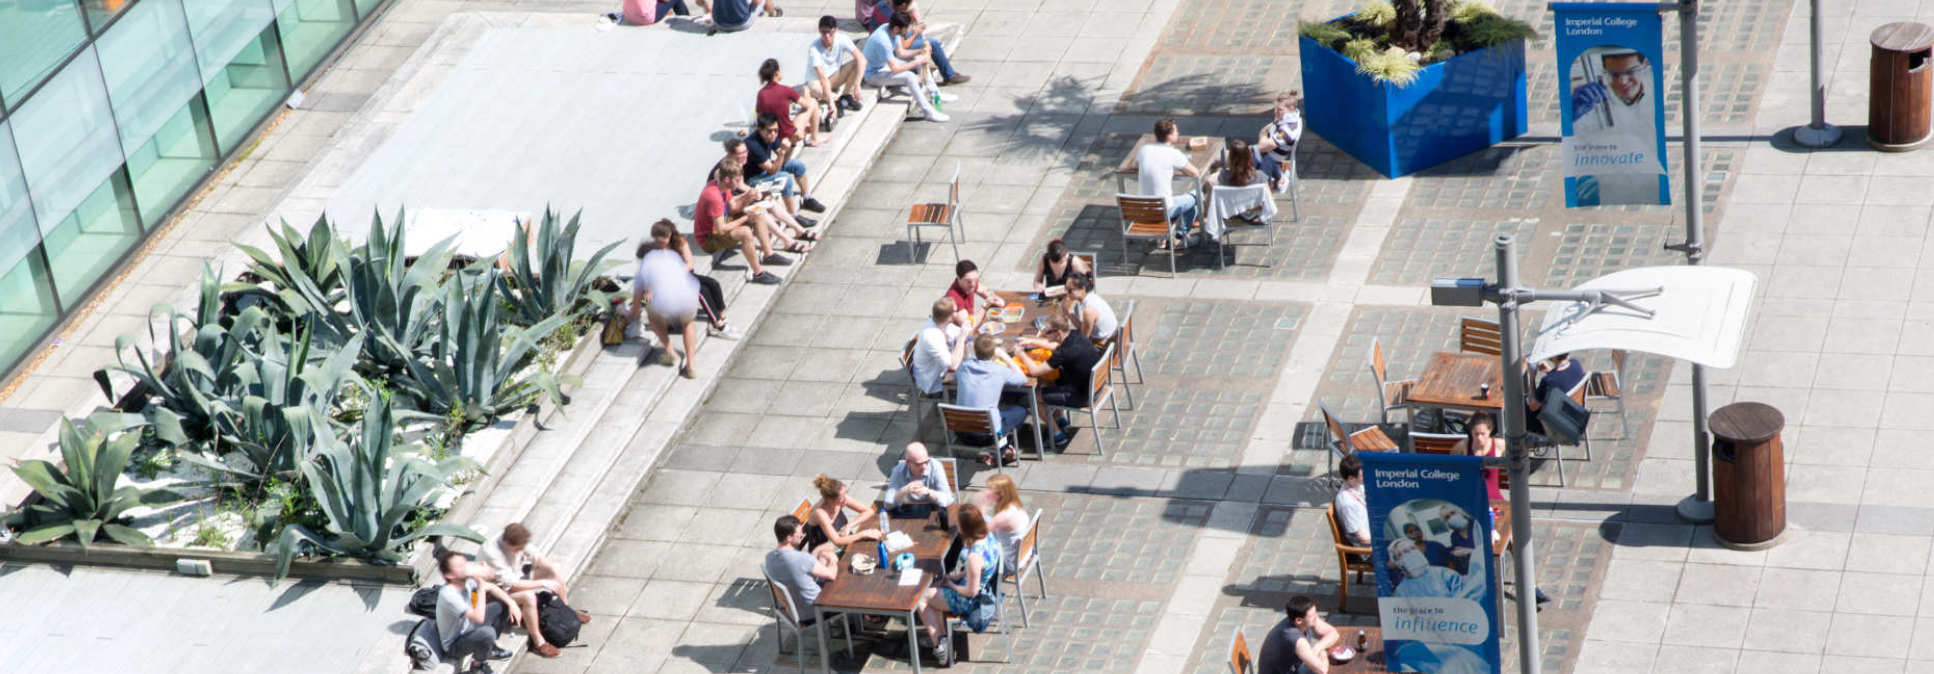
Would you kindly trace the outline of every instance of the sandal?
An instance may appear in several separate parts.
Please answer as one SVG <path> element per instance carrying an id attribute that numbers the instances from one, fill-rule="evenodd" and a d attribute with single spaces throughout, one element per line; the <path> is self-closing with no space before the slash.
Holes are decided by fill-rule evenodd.
<path id="1" fill-rule="evenodd" d="M 814 247 L 809 243 L 805 241 L 795 241 L 783 250 L 786 252 L 800 254 L 807 253 Z"/>
<path id="2" fill-rule="evenodd" d="M 820 233 L 808 231 L 803 233 L 798 236 L 798 239 L 809 242 L 816 242 L 820 240 Z"/>

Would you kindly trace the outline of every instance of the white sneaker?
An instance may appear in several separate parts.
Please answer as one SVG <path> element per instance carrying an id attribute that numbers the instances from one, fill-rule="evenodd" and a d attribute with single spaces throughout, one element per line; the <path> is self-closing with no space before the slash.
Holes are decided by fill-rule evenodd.
<path id="1" fill-rule="evenodd" d="M 944 103 L 949 103 L 958 101 L 959 99 L 958 95 L 947 93 L 943 91 L 936 94 L 939 100 Z"/>
<path id="2" fill-rule="evenodd" d="M 926 114 L 926 120 L 941 123 L 949 122 L 951 118 L 943 113 L 938 111 L 931 111 Z"/>
<path id="3" fill-rule="evenodd" d="M 724 328 L 719 328 L 711 326 L 707 326 L 707 334 L 712 337 L 721 338 L 735 341 L 740 339 L 743 335 L 743 333 L 729 325 Z"/>

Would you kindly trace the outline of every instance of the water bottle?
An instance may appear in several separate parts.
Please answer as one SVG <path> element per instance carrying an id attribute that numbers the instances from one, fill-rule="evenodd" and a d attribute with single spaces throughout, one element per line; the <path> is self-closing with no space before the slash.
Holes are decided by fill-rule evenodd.
<path id="1" fill-rule="evenodd" d="M 931 96 L 931 101 L 933 106 L 936 111 L 944 111 L 942 102 L 937 87 L 933 89 Z"/>
<path id="2" fill-rule="evenodd" d="M 887 532 L 890 531 L 890 520 L 888 515 L 883 510 L 880 514 L 880 524 L 881 536 L 877 543 L 877 551 L 879 566 L 884 567 L 888 563 L 887 550 L 885 539 Z"/>

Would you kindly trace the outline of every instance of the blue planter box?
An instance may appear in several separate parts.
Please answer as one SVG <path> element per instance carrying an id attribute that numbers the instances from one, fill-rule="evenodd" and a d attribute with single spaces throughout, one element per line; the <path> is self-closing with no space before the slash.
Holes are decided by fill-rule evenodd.
<path id="1" fill-rule="evenodd" d="M 1304 112 L 1309 129 L 1386 176 L 1394 178 L 1422 170 L 1523 134 L 1527 127 L 1525 48 L 1522 40 L 1464 54 L 1424 67 L 1415 82 L 1402 88 L 1356 73 L 1356 62 L 1307 37 L 1299 36 L 1302 78 L 1307 103 Z"/>

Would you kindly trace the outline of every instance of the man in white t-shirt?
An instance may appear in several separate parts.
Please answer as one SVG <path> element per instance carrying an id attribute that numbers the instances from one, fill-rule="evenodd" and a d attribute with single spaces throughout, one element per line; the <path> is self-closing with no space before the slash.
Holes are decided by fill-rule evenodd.
<path id="1" fill-rule="evenodd" d="M 955 303 L 950 299 L 943 297 L 934 302 L 929 322 L 923 326 L 916 336 L 912 358 L 913 373 L 920 393 L 931 397 L 941 392 L 946 374 L 957 369 L 965 358 L 967 344 L 972 340 L 961 336 L 959 325 L 953 322 Z"/>
<path id="2" fill-rule="evenodd" d="M 1297 91 L 1289 91 L 1278 95 L 1273 109 L 1274 119 L 1260 131 L 1258 141 L 1254 147 L 1256 168 L 1268 175 L 1272 191 L 1281 190 L 1286 167 L 1293 167 L 1294 152 L 1304 128 L 1301 112 L 1302 101 Z"/>
<path id="3" fill-rule="evenodd" d="M 470 574 L 469 559 L 457 551 L 446 550 L 438 556 L 439 570 L 447 582 L 438 591 L 435 618 L 438 636 L 447 660 L 461 666 L 464 658 L 469 658 L 472 665 L 467 671 L 473 674 L 490 674 L 492 670 L 485 661 L 489 659 L 509 659 L 510 653 L 496 647 L 497 626 L 503 624 L 507 614 L 509 626 L 519 624 L 523 617 L 521 611 L 504 591 L 495 584 L 479 580 Z"/>
<path id="4" fill-rule="evenodd" d="M 1179 195 L 1173 194 L 1172 183 L 1177 172 L 1196 178 L 1201 176 L 1201 170 L 1190 162 L 1188 156 L 1178 148 L 1181 138 L 1174 121 L 1164 119 L 1154 125 L 1154 134 L 1157 142 L 1143 145 L 1136 154 L 1140 196 L 1159 196 L 1165 199 L 1168 220 L 1173 224 L 1176 238 L 1181 240 L 1194 225 L 1198 217 L 1198 199 L 1194 191 Z"/>
<path id="5" fill-rule="evenodd" d="M 808 75 L 803 91 L 835 110 L 859 111 L 861 107 L 858 96 L 862 77 L 868 68 L 865 56 L 850 38 L 840 34 L 837 19 L 831 15 L 821 16 L 818 25 L 819 37 L 810 43 L 808 49 Z"/>
<path id="6" fill-rule="evenodd" d="M 559 648 L 546 642 L 539 627 L 538 596 L 539 592 L 551 592 L 568 605 L 569 601 L 568 586 L 549 560 L 528 548 L 532 535 L 529 529 L 520 523 L 510 523 L 500 535 L 487 541 L 479 551 L 477 561 L 482 563 L 472 566 L 472 576 L 503 588 L 513 601 L 530 619 L 527 630 L 530 634 L 533 650 L 544 657 L 557 657 Z M 581 624 L 590 622 L 591 616 L 579 610 L 575 615 Z"/>
<path id="7" fill-rule="evenodd" d="M 1338 522 L 1347 543 L 1366 547 L 1372 543 L 1369 527 L 1361 460 L 1355 454 L 1345 456 L 1337 465 L 1337 472 L 1344 484 L 1334 497 L 1334 508 Z"/>

